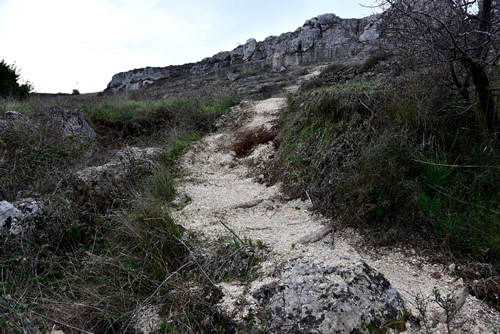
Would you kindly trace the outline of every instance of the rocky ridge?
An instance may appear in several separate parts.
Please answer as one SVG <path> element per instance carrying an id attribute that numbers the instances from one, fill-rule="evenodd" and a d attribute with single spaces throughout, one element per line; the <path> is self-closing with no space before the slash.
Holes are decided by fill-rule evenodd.
<path id="1" fill-rule="evenodd" d="M 163 67 L 148 67 L 115 74 L 105 90 L 109 92 L 130 91 L 149 86 L 160 80 L 176 80 L 180 78 L 191 78 L 215 76 L 225 76 L 230 80 L 235 80 L 243 73 L 256 70 L 264 70 L 277 72 L 282 71 L 290 67 L 296 67 L 311 63 L 324 62 L 335 60 L 346 62 L 362 59 L 379 50 L 381 41 L 377 27 L 380 17 L 375 15 L 360 19 L 343 19 L 333 14 L 324 14 L 308 20 L 300 27 L 293 32 L 284 33 L 279 36 L 271 36 L 259 42 L 252 38 L 245 43 L 230 51 L 224 51 L 193 64 Z"/>

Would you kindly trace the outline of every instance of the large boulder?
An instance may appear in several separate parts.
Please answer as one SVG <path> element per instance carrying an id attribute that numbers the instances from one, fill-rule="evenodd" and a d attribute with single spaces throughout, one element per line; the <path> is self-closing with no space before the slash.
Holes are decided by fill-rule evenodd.
<path id="1" fill-rule="evenodd" d="M 369 266 L 359 258 L 351 258 L 347 256 L 337 264 L 328 264 L 320 260 L 310 260 L 299 258 L 292 260 L 285 265 L 281 275 L 281 280 L 261 287 L 254 295 L 265 308 L 272 311 L 273 316 L 271 322 L 273 333 L 369 333 L 367 326 L 371 324 L 379 325 L 383 322 L 397 318 L 398 312 L 405 307 L 404 302 L 398 293 L 384 276 Z"/>
<path id="2" fill-rule="evenodd" d="M 243 48 L 243 60 L 246 60 L 253 56 L 257 46 L 257 41 L 253 38 L 248 40 L 247 41 Z"/>
<path id="3" fill-rule="evenodd" d="M 377 16 L 373 16 L 366 19 L 367 21 L 366 25 L 364 26 L 363 33 L 360 35 L 359 40 L 361 43 L 366 42 L 375 41 L 379 39 L 380 37 L 379 29 L 378 27 L 380 23 L 378 18 Z"/>
<path id="4" fill-rule="evenodd" d="M 12 127 L 21 122 L 23 122 L 23 123 L 27 121 L 27 117 L 20 113 L 15 111 L 7 111 L 0 107 L 0 135 L 1 135 L 5 128 Z"/>
<path id="5" fill-rule="evenodd" d="M 80 186 L 89 196 L 100 198 L 107 198 L 111 195 L 117 195 L 127 190 L 128 185 L 127 181 L 131 180 L 135 175 L 151 172 L 152 168 L 157 166 L 157 159 L 162 151 L 160 148 L 148 148 L 128 147 L 119 150 L 109 162 L 103 165 L 99 166 L 88 167 L 76 173 L 76 176 Z"/>
<path id="6" fill-rule="evenodd" d="M 77 109 L 69 109 L 61 107 L 53 107 L 35 113 L 33 116 L 42 126 L 54 131 L 59 132 L 62 137 L 71 139 L 83 149 L 86 156 L 92 155 L 95 151 L 98 145 L 97 136 L 94 130 L 87 122 L 83 113 Z"/>

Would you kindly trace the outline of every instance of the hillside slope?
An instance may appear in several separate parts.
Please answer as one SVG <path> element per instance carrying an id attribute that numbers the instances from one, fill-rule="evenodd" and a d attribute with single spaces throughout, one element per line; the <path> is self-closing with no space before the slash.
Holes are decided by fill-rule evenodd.
<path id="1" fill-rule="evenodd" d="M 411 312 L 419 316 L 417 298 L 430 298 L 438 291 L 443 296 L 453 296 L 462 307 L 453 320 L 454 324 L 465 322 L 460 331 L 472 333 L 492 333 L 500 327 L 500 314 L 467 293 L 463 281 L 445 266 L 432 263 L 428 258 L 418 255 L 410 249 L 387 249 L 373 250 L 363 244 L 363 238 L 353 229 L 342 229 L 340 233 L 335 233 L 335 238 L 325 237 L 328 231 L 320 233 L 319 239 L 312 242 L 305 239 L 329 226 L 329 219 L 308 210 L 313 203 L 299 199 L 289 200 L 281 193 L 279 184 L 271 186 L 265 184 L 270 162 L 276 153 L 276 132 L 281 110 L 287 106 L 284 98 L 273 98 L 257 102 L 244 102 L 221 120 L 219 130 L 196 143 L 191 151 L 182 158 L 180 164 L 185 173 L 180 189 L 183 198 L 189 198 L 188 204 L 175 214 L 176 220 L 187 228 L 201 232 L 209 240 L 215 240 L 226 235 L 262 242 L 268 254 L 261 264 L 254 281 L 247 284 L 237 281 L 218 284 L 224 294 L 220 307 L 241 322 L 252 308 L 259 315 L 259 309 L 272 308 L 272 301 L 260 305 L 257 297 L 263 288 L 273 284 L 287 287 L 291 292 L 283 296 L 283 304 L 287 309 L 289 319 L 295 319 L 290 323 L 279 317 L 279 309 L 275 317 L 267 322 L 260 319 L 259 325 L 277 333 L 276 326 L 283 328 L 297 324 L 299 332 L 340 330 L 341 324 L 331 325 L 336 316 L 334 308 L 321 312 L 315 309 L 314 303 L 306 302 L 300 292 L 294 290 L 294 284 L 281 269 L 291 265 L 299 258 L 309 263 L 321 263 L 326 266 L 335 267 L 363 261 L 383 274 L 402 296 Z M 446 333 L 442 310 L 437 304 L 429 305 L 428 321 L 433 333 Z M 314 279 L 310 271 L 301 286 L 312 294 L 314 290 L 304 282 Z M 330 281 L 326 280 L 321 283 L 325 292 Z M 300 280 L 300 273 L 294 273 L 294 280 Z M 355 317 L 357 312 L 353 309 L 350 316 Z M 355 307 L 356 303 L 351 301 L 350 307 Z"/>

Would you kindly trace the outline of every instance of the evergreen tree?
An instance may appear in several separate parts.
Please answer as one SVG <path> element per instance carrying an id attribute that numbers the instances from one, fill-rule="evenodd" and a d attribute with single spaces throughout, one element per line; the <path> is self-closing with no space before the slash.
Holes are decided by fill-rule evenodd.
<path id="1" fill-rule="evenodd" d="M 5 98 L 18 98 L 22 99 L 27 97 L 32 89 L 32 85 L 28 82 L 24 84 L 20 85 L 18 81 L 20 77 L 16 67 L 13 65 L 8 65 L 3 59 L 0 63 L 0 97 Z"/>

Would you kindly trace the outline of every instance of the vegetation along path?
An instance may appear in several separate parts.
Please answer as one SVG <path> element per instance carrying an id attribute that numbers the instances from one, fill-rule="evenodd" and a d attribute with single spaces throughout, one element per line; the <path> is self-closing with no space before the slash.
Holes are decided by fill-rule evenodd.
<path id="1" fill-rule="evenodd" d="M 222 236 L 230 235 L 236 243 L 256 243 L 265 250 L 266 255 L 260 265 L 255 279 L 249 282 L 233 281 L 218 284 L 224 295 L 220 307 L 240 320 L 249 314 L 249 310 L 258 308 L 252 295 L 264 285 L 275 279 L 278 268 L 292 259 L 299 258 L 320 260 L 330 265 L 335 265 L 346 258 L 361 259 L 384 275 L 402 296 L 408 309 L 414 314 L 418 313 L 417 297 L 437 296 L 453 296 L 461 309 L 453 318 L 453 323 L 461 327 L 452 332 L 477 333 L 497 333 L 500 327 L 500 315 L 476 298 L 467 294 L 461 279 L 454 276 L 454 265 L 447 267 L 431 263 L 414 252 L 407 253 L 394 249 L 383 252 L 363 248 L 362 238 L 354 230 L 344 229 L 331 236 L 327 219 L 310 211 L 311 202 L 297 199 L 289 200 L 282 195 L 279 184 L 271 185 L 265 183 L 268 177 L 267 168 L 279 145 L 279 140 L 276 136 L 280 112 L 286 105 L 286 98 L 271 98 L 263 101 L 253 102 L 244 101 L 221 119 L 217 132 L 202 139 L 179 161 L 184 173 L 179 189 L 179 197 L 185 204 L 174 213 L 178 222 L 188 229 L 201 232 L 206 238 L 214 240 Z M 428 333 L 447 333 L 443 309 L 431 302 L 428 310 L 429 326 Z"/>

